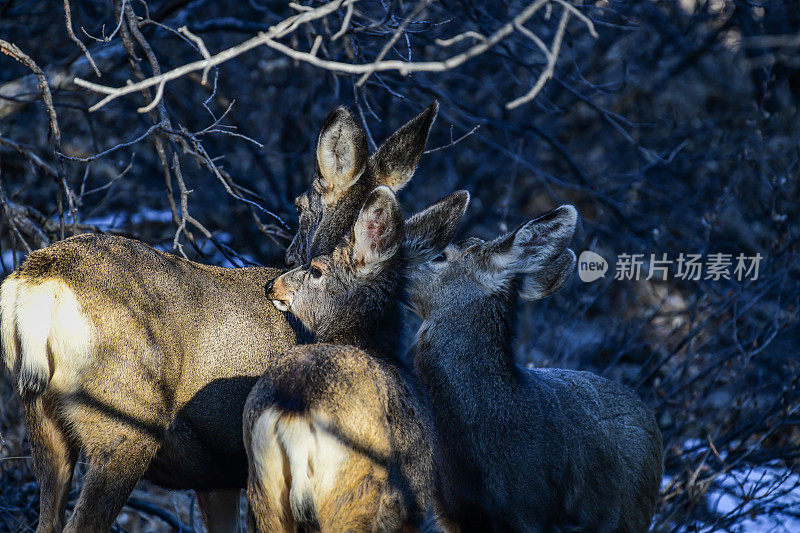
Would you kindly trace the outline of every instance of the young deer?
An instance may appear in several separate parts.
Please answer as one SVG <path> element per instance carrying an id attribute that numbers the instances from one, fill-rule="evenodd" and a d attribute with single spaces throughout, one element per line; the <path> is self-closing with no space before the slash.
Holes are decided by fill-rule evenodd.
<path id="1" fill-rule="evenodd" d="M 232 529 L 238 525 L 238 494 L 246 482 L 247 460 L 242 441 L 241 412 L 252 384 L 274 358 L 297 342 L 297 332 L 285 315 L 263 298 L 263 286 L 281 273 L 273 268 L 224 269 L 190 262 L 127 238 L 82 234 L 32 253 L 19 268 L 5 279 L 0 290 L 0 325 L 5 366 L 16 374 L 40 490 L 39 533 L 61 530 L 74 466 L 80 450 L 85 452 L 89 464 L 84 485 L 66 529 L 75 532 L 108 531 L 140 476 L 166 487 L 197 490 L 209 530 Z M 374 155 L 367 157 L 366 135 L 346 108 L 335 109 L 325 121 L 316 147 L 317 172 L 311 188 L 298 199 L 301 219 L 300 230 L 287 254 L 291 260 L 305 260 L 306 251 L 319 250 L 348 234 L 363 200 L 380 183 L 397 190 L 412 177 L 438 108 L 435 103 L 395 133 Z"/>
<path id="2" fill-rule="evenodd" d="M 662 475 L 662 448 L 660 432 L 650 411 L 635 394 L 624 386 L 587 372 L 552 369 L 524 369 L 514 363 L 511 342 L 517 291 L 526 300 L 540 299 L 558 290 L 571 275 L 576 257 L 567 247 L 578 217 L 573 206 L 563 206 L 488 243 L 475 238 L 447 248 L 444 255 L 414 269 L 409 282 L 410 303 L 423 320 L 418 333 L 415 370 L 429 396 L 436 429 L 436 460 L 440 479 L 439 496 L 445 521 L 459 531 L 646 531 L 652 517 Z"/>
<path id="3" fill-rule="evenodd" d="M 278 308 L 292 312 L 315 335 L 317 344 L 294 347 L 273 362 L 251 392 L 244 410 L 244 440 L 249 460 L 248 497 L 250 530 L 266 533 L 304 531 L 354 532 L 389 531 L 418 527 L 432 500 L 433 474 L 430 415 L 411 373 L 404 366 L 398 352 L 401 334 L 400 303 L 408 263 L 428 260 L 441 252 L 452 237 L 467 205 L 468 193 L 459 190 L 406 222 L 404 251 L 400 251 L 403 222 L 393 194 L 385 187 L 378 187 L 365 204 L 349 238 L 327 255 L 317 256 L 307 265 L 293 270 L 276 279 L 267 294 Z"/>

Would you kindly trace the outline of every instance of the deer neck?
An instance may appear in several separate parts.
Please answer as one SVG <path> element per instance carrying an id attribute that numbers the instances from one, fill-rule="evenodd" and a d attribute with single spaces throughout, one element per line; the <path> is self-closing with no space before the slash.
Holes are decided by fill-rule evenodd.
<path id="1" fill-rule="evenodd" d="M 515 300 L 505 295 L 492 295 L 467 303 L 457 304 L 442 309 L 434 310 L 425 318 L 417 336 L 418 351 L 415 366 L 423 381 L 434 382 L 451 379 L 456 381 L 473 379 L 488 386 L 499 382 L 506 383 L 516 378 L 518 371 L 514 361 L 511 346 Z"/>
<path id="2" fill-rule="evenodd" d="M 402 281 L 397 273 L 382 278 L 382 283 L 374 285 L 360 294 L 355 294 L 350 307 L 351 311 L 335 320 L 322 325 L 315 334 L 316 342 L 355 346 L 374 356 L 387 360 L 395 364 L 401 363 L 402 311 L 400 300 L 400 286 Z"/>

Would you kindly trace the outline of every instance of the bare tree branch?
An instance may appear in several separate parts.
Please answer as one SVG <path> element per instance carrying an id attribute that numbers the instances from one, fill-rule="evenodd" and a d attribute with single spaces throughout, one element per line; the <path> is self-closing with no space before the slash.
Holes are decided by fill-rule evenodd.
<path id="1" fill-rule="evenodd" d="M 93 69 L 97 77 L 101 77 L 102 74 L 84 43 L 78 39 L 74 32 L 72 24 L 71 10 L 69 0 L 64 0 L 63 6 L 65 13 L 65 19 L 67 32 L 70 38 L 81 50 Z"/>
<path id="2" fill-rule="evenodd" d="M 395 70 L 404 76 L 414 72 L 442 72 L 456 68 L 471 59 L 483 54 L 519 28 L 543 7 L 550 4 L 550 0 L 536 0 L 487 38 L 478 39 L 478 43 L 461 53 L 440 61 L 423 61 L 419 62 L 383 59 L 390 48 L 400 37 L 408 24 L 427 5 L 427 1 L 420 2 L 412 14 L 401 25 L 382 49 L 374 61 L 363 64 L 348 63 L 317 57 L 319 45 L 316 41 L 309 52 L 300 51 L 277 40 L 290 34 L 303 24 L 322 19 L 343 6 L 351 6 L 358 0 L 337 0 L 316 8 L 294 5 L 301 13 L 288 18 L 264 32 L 240 44 L 213 55 L 138 82 L 121 87 L 112 87 L 94 83 L 76 77 L 74 83 L 79 86 L 108 96 L 90 107 L 90 111 L 96 111 L 119 97 L 151 87 L 157 86 L 156 103 L 160 98 L 166 83 L 201 69 L 205 73 L 211 68 L 260 46 L 267 46 L 295 60 L 304 62 L 319 68 L 336 72 L 363 76 L 357 82 L 362 85 L 372 73 Z M 565 7 L 552 47 L 550 60 L 547 67 L 528 94 L 511 102 L 509 107 L 516 107 L 534 98 L 552 75 L 571 9 Z M 443 42 L 449 45 L 462 39 L 461 35 Z M 138 111 L 145 112 L 150 110 L 145 106 Z M 591 23 L 585 16 L 580 19 Z M 589 25 L 590 31 L 594 32 L 593 26 Z M 469 34 L 472 38 L 479 34 Z"/>
<path id="3" fill-rule="evenodd" d="M 526 94 L 506 104 L 506 109 L 513 109 L 530 101 L 535 98 L 544 86 L 547 81 L 553 76 L 555 69 L 555 65 L 560 51 L 563 38 L 570 15 L 571 11 L 565 8 L 562 13 L 550 51 L 547 52 L 548 60 L 546 68 L 538 78 L 531 90 Z M 541 40 L 535 39 L 536 43 L 541 46 Z M 522 23 L 518 23 L 518 28 L 521 28 Z M 534 35 L 527 33 L 532 37 Z"/>
<path id="4" fill-rule="evenodd" d="M 66 195 L 73 224 L 77 224 L 77 209 L 74 203 L 74 196 L 67 182 L 65 172 L 63 160 L 61 156 L 61 135 L 56 112 L 54 107 L 49 85 L 43 71 L 39 67 L 29 56 L 24 53 L 15 45 L 4 40 L 0 39 L 0 51 L 23 64 L 32 71 L 39 81 L 39 86 L 48 116 L 56 157 L 56 165 L 57 179 L 61 192 L 58 203 L 61 238 L 65 236 L 62 199 Z"/>

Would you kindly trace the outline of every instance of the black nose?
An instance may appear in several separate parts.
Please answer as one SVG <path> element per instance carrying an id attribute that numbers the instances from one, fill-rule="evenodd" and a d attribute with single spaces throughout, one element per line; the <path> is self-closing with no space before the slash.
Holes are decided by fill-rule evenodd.
<path id="1" fill-rule="evenodd" d="M 265 294 L 267 298 L 269 298 L 269 294 L 274 284 L 275 279 L 274 281 L 274 279 L 266 283 L 265 288 Z"/>

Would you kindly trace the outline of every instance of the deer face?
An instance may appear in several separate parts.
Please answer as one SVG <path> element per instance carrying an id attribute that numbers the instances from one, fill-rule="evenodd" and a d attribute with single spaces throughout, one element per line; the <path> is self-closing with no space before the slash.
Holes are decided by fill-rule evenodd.
<path id="1" fill-rule="evenodd" d="M 310 188 L 295 200 L 299 218 L 298 230 L 284 257 L 288 266 L 298 266 L 321 254 L 329 254 L 350 230 L 366 198 L 375 187 L 383 184 L 396 192 L 411 179 L 424 149 L 430 128 L 438 110 L 438 104 L 433 103 L 420 114 L 398 130 L 371 156 L 367 156 L 366 134 L 354 117 L 345 107 L 336 108 L 326 119 L 320 133 L 315 154 L 316 162 L 315 176 Z"/>
<path id="2" fill-rule="evenodd" d="M 392 287 L 399 273 L 396 257 L 400 244 L 403 223 L 399 206 L 392 191 L 387 186 L 380 186 L 370 194 L 360 211 L 350 233 L 350 237 L 335 248 L 332 253 L 315 256 L 308 264 L 296 268 L 277 278 L 267 292 L 267 296 L 279 310 L 292 312 L 310 332 L 331 329 L 335 320 L 340 322 L 350 320 L 366 308 L 373 308 L 380 304 L 379 297 L 385 293 L 392 295 Z"/>
<path id="3" fill-rule="evenodd" d="M 404 280 L 409 266 L 424 263 L 442 252 L 454 235 L 469 200 L 469 195 L 464 191 L 455 192 L 402 223 L 399 206 L 391 190 L 385 186 L 380 186 L 373 191 L 361 209 L 348 239 L 335 248 L 333 253 L 316 256 L 308 264 L 294 269 L 277 278 L 267 290 L 267 295 L 279 310 L 292 312 L 312 332 L 333 330 L 332 321 L 343 322 L 374 318 L 375 310 L 387 305 L 387 301 L 399 297 L 396 290 Z"/>
<path id="4" fill-rule="evenodd" d="M 520 296 L 530 300 L 540 299 L 558 290 L 570 278 L 575 262 L 574 253 L 566 247 L 573 234 L 577 219 L 577 213 L 573 206 L 563 206 L 521 226 L 514 231 L 488 242 L 475 238 L 449 245 L 442 254 L 430 261 L 416 266 L 410 273 L 409 296 L 414 310 L 424 319 L 433 312 L 480 304 L 480 299 L 495 295 L 513 296 L 510 291 L 515 287 L 514 280 L 521 277 Z"/>

